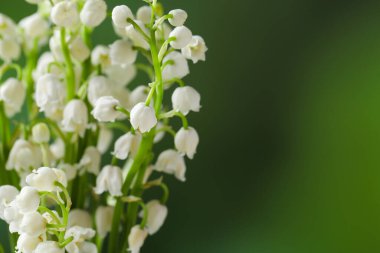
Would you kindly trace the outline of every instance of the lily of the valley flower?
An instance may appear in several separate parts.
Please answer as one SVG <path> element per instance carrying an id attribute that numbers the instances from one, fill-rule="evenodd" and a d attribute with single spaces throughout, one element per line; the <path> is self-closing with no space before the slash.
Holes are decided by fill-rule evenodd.
<path id="1" fill-rule="evenodd" d="M 116 40 L 110 47 L 110 56 L 112 64 L 118 64 L 123 65 L 121 64 L 129 65 L 135 62 L 135 61 L 137 57 L 137 51 L 132 48 L 133 45 L 128 41 L 126 40 Z"/>
<path id="2" fill-rule="evenodd" d="M 169 35 L 169 38 L 175 38 L 175 40 L 171 41 L 170 44 L 174 49 L 181 49 L 185 47 L 185 46 L 189 44 L 192 38 L 192 33 L 187 27 L 183 26 L 178 26 L 180 27 L 176 27 Z"/>
<path id="3" fill-rule="evenodd" d="M 170 15 L 172 15 L 172 17 L 168 19 L 169 23 L 174 26 L 178 27 L 179 26 L 183 26 L 188 16 L 186 12 L 187 11 L 185 11 L 181 9 L 174 9 L 169 12 Z"/>
<path id="4" fill-rule="evenodd" d="M 68 228 L 77 226 L 85 228 L 91 228 L 92 226 L 92 218 L 90 214 L 87 211 L 79 209 L 74 209 L 70 211 L 68 219 Z"/>
<path id="5" fill-rule="evenodd" d="M 50 15 L 52 22 L 58 26 L 69 28 L 74 26 L 79 23 L 79 14 L 77 8 L 77 3 L 74 1 L 67 0 L 69 1 L 63 1 L 56 4 L 54 6 L 51 11 L 51 15 Z"/>
<path id="6" fill-rule="evenodd" d="M 178 151 L 182 154 L 187 154 L 188 158 L 193 159 L 195 153 L 199 142 L 199 137 L 197 132 L 194 128 L 190 127 L 186 129 L 182 128 L 180 129 L 175 136 L 175 145 Z"/>
<path id="7" fill-rule="evenodd" d="M 185 162 L 183 156 L 176 151 L 174 150 L 168 149 L 170 150 L 163 151 L 159 156 L 155 165 L 155 170 L 169 174 L 174 174 L 177 179 L 184 182 L 186 180 L 185 177 L 186 167 Z"/>
<path id="8" fill-rule="evenodd" d="M 132 228 L 128 237 L 129 249 L 131 252 L 132 253 L 139 253 L 140 251 L 140 249 L 143 245 L 146 238 L 148 234 L 148 231 L 140 228 L 140 225 L 136 225 L 133 227 Z"/>
<path id="9" fill-rule="evenodd" d="M 158 200 L 152 200 L 146 204 L 146 208 L 148 209 L 147 228 L 149 234 L 152 235 L 156 233 L 162 226 L 164 223 L 168 213 L 168 210 L 166 206 L 161 204 Z M 144 215 L 140 212 L 140 216 Z"/>
<path id="10" fill-rule="evenodd" d="M 141 135 L 138 133 L 133 134 L 129 132 L 128 133 L 123 135 L 116 140 L 114 149 L 113 154 L 115 157 L 121 160 L 125 160 L 127 158 L 129 154 L 133 157 L 134 157 L 137 152 L 139 145 L 141 141 Z"/>
<path id="11" fill-rule="evenodd" d="M 64 253 L 65 251 L 65 249 L 64 248 L 60 248 L 57 242 L 55 241 L 44 241 L 46 242 L 39 243 L 34 252 L 35 253 Z"/>
<path id="12" fill-rule="evenodd" d="M 115 7 L 112 12 L 112 19 L 115 26 L 119 28 L 124 28 L 129 24 L 127 21 L 128 18 L 134 19 L 132 12 L 128 6 L 124 5 L 120 5 Z"/>
<path id="13" fill-rule="evenodd" d="M 20 227 L 21 232 L 24 233 L 28 234 L 30 236 L 34 236 L 36 237 L 41 235 L 46 232 L 46 221 L 40 213 L 36 212 L 31 212 L 25 214 L 22 220 Z"/>
<path id="14" fill-rule="evenodd" d="M 53 168 L 45 167 L 41 167 L 27 176 L 26 179 L 27 184 L 31 186 L 36 188 L 39 191 L 48 191 L 50 192 L 58 190 L 57 186 L 55 186 L 55 182 L 60 182 L 63 186 L 67 186 L 67 179 L 65 173 L 61 170 L 60 170 Z"/>
<path id="15" fill-rule="evenodd" d="M 21 234 L 17 241 L 17 246 L 18 252 L 27 253 L 32 253 L 36 252 L 34 251 L 37 247 L 42 241 L 43 240 L 39 237 L 35 236 L 29 236 L 28 234 L 24 233 L 22 234 Z"/>
<path id="16" fill-rule="evenodd" d="M 83 8 L 80 13 L 80 18 L 82 23 L 89 27 L 96 27 L 100 25 L 105 19 L 107 15 L 107 6 L 104 0 L 87 0 L 84 5 Z"/>
<path id="17" fill-rule="evenodd" d="M 201 109 L 200 100 L 201 98 L 199 93 L 193 88 L 189 86 L 184 86 L 186 87 L 179 87 L 175 89 L 172 95 L 172 101 L 173 109 L 182 113 L 186 115 L 191 111 L 197 112 Z"/>
<path id="18" fill-rule="evenodd" d="M 32 133 L 33 139 L 35 143 L 48 143 L 48 142 L 50 138 L 50 132 L 48 126 L 44 123 L 37 123 L 32 129 Z"/>
<path id="19" fill-rule="evenodd" d="M 116 107 L 120 105 L 119 101 L 113 97 L 111 96 L 103 96 L 96 100 L 95 106 L 91 113 L 94 117 L 96 119 L 100 122 L 113 122 L 119 117 L 121 113 L 120 112 L 116 110 Z"/>
<path id="20" fill-rule="evenodd" d="M 200 36 L 196 35 L 194 36 L 193 36 L 189 44 L 183 48 L 182 49 L 182 54 L 188 59 L 192 60 L 194 62 L 192 63 L 197 63 L 199 61 L 205 61 L 206 59 L 205 53 L 206 53 L 208 49 L 203 38 Z"/>
<path id="21" fill-rule="evenodd" d="M 62 126 L 64 131 L 69 132 L 73 132 L 78 134 L 83 137 L 86 129 L 87 128 L 88 118 L 88 110 L 86 105 L 83 101 L 78 99 L 74 99 L 69 102 L 66 106 L 64 110 L 63 115 Z"/>
<path id="22" fill-rule="evenodd" d="M 19 193 L 18 189 L 16 187 L 9 185 L 3 185 L 5 186 L 0 186 L 0 218 L 4 220 L 5 219 L 4 214 L 5 209 L 8 207 L 9 207 L 10 203 L 16 198 Z"/>
<path id="23" fill-rule="evenodd" d="M 113 196 L 121 196 L 122 194 L 121 190 L 122 186 L 122 173 L 120 167 L 108 165 L 103 168 L 98 176 L 97 175 L 96 185 L 95 190 L 94 188 L 95 193 L 100 194 L 107 191 Z"/>
<path id="24" fill-rule="evenodd" d="M 97 231 L 100 237 L 103 238 L 105 237 L 107 233 L 111 230 L 112 224 L 113 215 L 114 211 L 114 207 L 110 206 L 101 206 L 96 210 L 95 217 Z"/>
<path id="25" fill-rule="evenodd" d="M 21 190 L 19 194 L 16 198 L 12 203 L 12 205 L 18 208 L 20 212 L 24 214 L 37 211 L 38 208 L 40 204 L 40 197 L 38 192 L 36 188 L 28 186 L 24 186 Z"/>
<path id="26" fill-rule="evenodd" d="M 79 163 L 80 167 L 83 168 L 84 168 L 84 170 L 95 175 L 96 175 L 99 173 L 101 161 L 101 155 L 97 148 L 92 146 L 88 147 L 87 147 Z"/>
<path id="27" fill-rule="evenodd" d="M 132 109 L 130 113 L 131 121 L 132 126 L 136 129 L 139 129 L 142 133 L 147 132 L 148 132 L 157 124 L 157 120 L 154 109 L 150 107 L 145 105 L 145 103 L 137 103 Z"/>
<path id="28" fill-rule="evenodd" d="M 11 117 L 17 113 L 21 111 L 22 106 L 25 99 L 26 91 L 24 86 L 22 82 L 14 78 L 9 78 L 1 85 L 0 90 L 0 100 L 4 101 L 5 111 L 8 117 Z"/>

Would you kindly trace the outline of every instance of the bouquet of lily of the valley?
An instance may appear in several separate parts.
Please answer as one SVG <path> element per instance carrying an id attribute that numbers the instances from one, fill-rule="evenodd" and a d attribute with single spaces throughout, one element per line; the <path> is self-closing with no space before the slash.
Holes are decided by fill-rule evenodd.
<path id="1" fill-rule="evenodd" d="M 125 4 L 108 9 L 105 0 L 25 0 L 37 6 L 37 12 L 23 19 L 17 24 L 6 15 L 0 14 L 0 186 L 0 218 L 9 225 L 9 243 L 12 252 L 29 253 L 86 253 L 101 252 L 118 253 L 130 251 L 138 253 L 147 237 L 156 233 L 164 223 L 168 212 L 166 204 L 170 190 L 163 180 L 167 176 L 173 176 L 181 181 L 185 181 L 185 158 L 193 159 L 199 140 L 197 131 L 188 124 L 187 114 L 200 111 L 200 95 L 194 88 L 186 84 L 182 79 L 189 74 L 188 59 L 195 63 L 205 60 L 206 45 L 202 37 L 195 35 L 184 25 L 188 14 L 179 8 L 165 13 L 163 6 L 155 0 L 144 0 L 135 14 Z M 108 16 L 119 38 L 110 45 L 96 45 L 92 40 L 92 33 Z M 164 138 L 172 138 L 172 145 L 156 154 L 153 147 Z M 139 86 L 131 87 L 130 83 L 139 72 L 145 82 Z M 147 199 L 145 193 L 159 188 L 161 196 L 157 199 Z M 163 103 L 165 96 L 171 97 L 171 102 Z M 4 252 L 5 245 L 0 245 L 0 252 Z M 0 235 L 3 242 L 7 235 Z"/>

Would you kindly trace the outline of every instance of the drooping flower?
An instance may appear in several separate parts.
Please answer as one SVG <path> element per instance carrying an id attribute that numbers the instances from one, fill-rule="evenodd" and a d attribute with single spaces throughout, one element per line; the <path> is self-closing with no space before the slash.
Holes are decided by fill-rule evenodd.
<path id="1" fill-rule="evenodd" d="M 41 235 L 46 232 L 46 221 L 41 214 L 35 211 L 36 212 L 30 212 L 25 214 L 22 220 L 20 227 L 20 231 L 29 235 L 33 237 L 37 237 Z"/>
<path id="2" fill-rule="evenodd" d="M 165 56 L 163 60 L 164 64 L 168 62 L 170 63 L 165 66 L 162 73 L 163 79 L 168 81 L 173 79 L 176 78 L 182 79 L 184 77 L 189 74 L 189 68 L 188 63 L 185 57 L 180 53 L 176 51 L 174 51 Z"/>
<path id="3" fill-rule="evenodd" d="M 78 165 L 86 171 L 95 175 L 97 175 L 99 173 L 101 161 L 101 155 L 99 151 L 96 147 L 91 146 L 87 147 Z"/>
<path id="4" fill-rule="evenodd" d="M 87 211 L 79 209 L 74 209 L 70 211 L 68 219 L 68 228 L 77 226 L 85 228 L 92 228 L 92 218 L 90 214 Z"/>
<path id="5" fill-rule="evenodd" d="M 74 26 L 78 24 L 79 22 L 79 15 L 76 2 L 68 0 L 69 1 L 65 1 L 59 2 L 53 6 L 50 17 L 51 17 L 52 22 L 58 26 L 69 28 Z"/>
<path id="6" fill-rule="evenodd" d="M 22 82 L 14 78 L 9 78 L 1 85 L 0 90 L 0 100 L 4 101 L 5 111 L 8 117 L 11 117 L 17 113 L 20 112 L 24 101 L 25 100 L 26 92 L 25 88 Z"/>
<path id="7" fill-rule="evenodd" d="M 141 248 L 143 245 L 146 238 L 148 234 L 148 231 L 140 228 L 140 225 L 136 225 L 133 227 L 132 228 L 128 237 L 129 249 L 131 252 L 132 253 L 139 253 Z"/>
<path id="8" fill-rule="evenodd" d="M 80 13 L 80 18 L 82 23 L 89 27 L 93 28 L 99 26 L 105 19 L 107 15 L 107 6 L 104 0 L 87 0 L 84 5 L 83 8 Z"/>
<path id="9" fill-rule="evenodd" d="M 122 194 L 121 190 L 122 186 L 122 173 L 120 168 L 116 166 L 106 165 L 101 171 L 97 177 L 95 190 L 94 188 L 95 193 L 100 194 L 107 191 L 113 196 L 121 196 Z"/>
<path id="10" fill-rule="evenodd" d="M 88 123 L 88 110 L 86 105 L 83 101 L 78 99 L 74 99 L 69 102 L 66 106 L 63 113 L 62 127 L 64 131 L 69 132 L 73 132 L 78 134 L 82 137 L 83 137 Z"/>
<path id="11" fill-rule="evenodd" d="M 65 173 L 61 170 L 60 170 L 53 168 L 46 167 L 42 167 L 34 171 L 26 177 L 26 183 L 31 186 L 36 188 L 39 191 L 48 191 L 50 192 L 55 191 L 60 189 L 54 185 L 56 181 L 60 183 L 64 186 L 67 186 L 67 179 Z"/>
<path id="12" fill-rule="evenodd" d="M 168 213 L 168 210 L 166 206 L 162 204 L 157 200 L 152 200 L 146 204 L 146 207 L 148 211 L 147 226 L 148 233 L 151 235 L 155 234 L 162 226 L 164 223 Z M 141 211 L 140 216 L 144 215 Z"/>
<path id="13" fill-rule="evenodd" d="M 95 214 L 96 225 L 97 231 L 100 237 L 103 238 L 105 237 L 107 233 L 111 231 L 113 215 L 114 211 L 114 207 L 110 206 L 99 206 Z"/>
<path id="14" fill-rule="evenodd" d="M 113 97 L 111 96 L 103 96 L 96 100 L 95 106 L 91 113 L 94 117 L 96 119 L 100 122 L 113 122 L 119 117 L 121 113 L 120 112 L 116 110 L 116 107 L 120 105 L 119 101 Z"/>
<path id="15" fill-rule="evenodd" d="M 36 143 L 48 143 L 50 138 L 50 132 L 48 126 L 44 123 L 39 123 L 32 127 L 32 133 L 33 141 Z"/>
<path id="16" fill-rule="evenodd" d="M 43 240 L 39 237 L 35 236 L 29 236 L 28 234 L 24 233 L 22 234 L 21 234 L 17 241 L 17 252 L 28 253 L 34 253 L 37 247 L 42 241 Z M 46 251 L 49 252 L 51 251 Z"/>
<path id="17" fill-rule="evenodd" d="M 34 252 L 35 253 L 63 253 L 65 252 L 64 248 L 60 248 L 58 244 L 58 242 L 54 241 L 45 241 L 40 243 L 39 243 Z"/>
<path id="18" fill-rule="evenodd" d="M 176 133 L 175 138 L 175 146 L 178 151 L 182 154 L 186 154 L 191 160 L 196 152 L 196 151 L 199 141 L 199 137 L 197 132 L 194 128 L 190 127 L 186 129 L 182 128 Z"/>
<path id="19" fill-rule="evenodd" d="M 155 165 L 155 170 L 169 174 L 174 174 L 177 179 L 184 182 L 186 179 L 185 180 L 186 167 L 185 162 L 183 156 L 176 151 L 171 149 L 164 151 L 159 155 L 159 156 Z"/>
<path id="20" fill-rule="evenodd" d="M 132 12 L 128 6 L 124 5 L 119 5 L 114 8 L 112 12 L 112 17 L 113 23 L 116 27 L 124 29 L 129 24 L 127 21 L 128 18 L 134 19 Z"/>
<path id="21" fill-rule="evenodd" d="M 7 160 L 6 167 L 8 170 L 15 169 L 16 171 L 20 171 L 24 170 L 28 171 L 31 169 L 37 168 L 41 165 L 42 161 L 42 155 L 39 147 L 27 141 L 22 139 L 18 139 L 14 144 L 11 150 Z"/>
<path id="22" fill-rule="evenodd" d="M 38 192 L 36 188 L 28 186 L 24 186 L 21 190 L 19 194 L 12 203 L 12 205 L 18 208 L 20 212 L 24 214 L 37 211 L 38 208 L 40 203 L 40 197 Z"/>
<path id="23" fill-rule="evenodd" d="M 130 113 L 131 120 L 130 118 L 130 120 L 132 125 L 135 129 L 139 129 L 142 133 L 147 132 L 148 132 L 157 124 L 157 120 L 154 109 L 150 107 L 145 105 L 145 103 L 137 103 L 132 109 Z"/>
<path id="24" fill-rule="evenodd" d="M 141 134 L 137 133 L 133 134 L 130 132 L 128 132 L 117 139 L 115 143 L 114 150 L 112 154 L 117 158 L 121 160 L 125 160 L 130 154 L 133 158 L 137 152 L 138 149 L 141 141 Z"/>
<path id="25" fill-rule="evenodd" d="M 182 26 L 185 22 L 188 16 L 186 12 L 187 11 L 185 11 L 181 9 L 174 9 L 169 12 L 170 15 L 172 15 L 172 17 L 168 19 L 169 23 L 172 25 L 177 27 Z"/>
<path id="26" fill-rule="evenodd" d="M 5 219 L 4 214 L 5 209 L 8 207 L 9 207 L 10 203 L 16 198 L 19 193 L 18 189 L 16 187 L 9 185 L 3 185 L 5 186 L 0 186 L 0 219 Z"/>
<path id="27" fill-rule="evenodd" d="M 174 49 L 181 49 L 188 45 L 190 42 L 192 38 L 192 33 L 187 27 L 183 26 L 178 26 L 180 27 L 176 27 L 169 35 L 169 38 L 175 38 L 175 40 L 171 41 L 170 44 Z"/>
<path id="28" fill-rule="evenodd" d="M 192 63 L 197 63 L 199 61 L 205 61 L 206 57 L 205 53 L 206 53 L 208 49 L 203 38 L 200 36 L 196 35 L 194 36 L 193 36 L 189 44 L 183 48 L 182 49 L 182 54 L 188 59 L 192 60 L 194 62 Z"/>
<path id="29" fill-rule="evenodd" d="M 132 48 L 132 44 L 129 41 L 125 40 L 116 40 L 110 47 L 110 56 L 112 64 L 129 65 L 135 62 L 137 57 L 137 51 Z"/>
<path id="30" fill-rule="evenodd" d="M 184 86 L 186 87 L 179 87 L 174 90 L 171 100 L 172 100 L 173 109 L 186 115 L 191 111 L 197 112 L 199 111 L 201 107 L 200 102 L 200 94 L 193 88 L 189 86 Z"/>

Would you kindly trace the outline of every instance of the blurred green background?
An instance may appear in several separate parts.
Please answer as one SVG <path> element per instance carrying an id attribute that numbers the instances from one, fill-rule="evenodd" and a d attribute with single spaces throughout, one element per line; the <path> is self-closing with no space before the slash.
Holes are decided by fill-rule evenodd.
<path id="1" fill-rule="evenodd" d="M 188 25 L 195 34 L 203 35 L 209 48 L 206 62 L 191 67 L 193 73 L 185 79 L 202 93 L 202 113 L 191 115 L 191 123 L 200 133 L 201 141 L 197 156 L 188 163 L 187 182 L 183 184 L 172 180 L 169 218 L 161 231 L 147 241 L 142 252 L 189 253 L 199 252 L 216 253 L 297 253 L 380 252 L 380 109 L 380 1 L 354 0 L 173 0 L 162 0 L 166 9 L 183 8 L 189 13 Z M 33 7 L 20 0 L 0 0 L 0 12 L 6 13 L 17 20 L 33 11 Z M 95 35 L 97 42 L 107 43 L 115 39 L 107 25 Z M 136 10 L 141 1 L 136 0 L 108 1 L 110 7 L 124 3 Z"/>

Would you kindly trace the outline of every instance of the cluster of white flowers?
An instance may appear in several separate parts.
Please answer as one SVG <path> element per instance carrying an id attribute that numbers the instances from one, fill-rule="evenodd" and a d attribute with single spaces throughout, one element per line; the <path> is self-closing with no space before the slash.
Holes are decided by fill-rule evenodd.
<path id="1" fill-rule="evenodd" d="M 170 190 L 163 180 L 167 173 L 182 181 L 186 180 L 186 157 L 193 160 L 199 141 L 198 132 L 188 124 L 187 114 L 201 110 L 200 95 L 193 87 L 186 85 L 182 79 L 189 74 L 189 62 L 205 61 L 207 48 L 203 38 L 194 34 L 186 25 L 188 14 L 183 10 L 177 9 L 164 13 L 162 5 L 155 0 L 143 0 L 144 5 L 134 13 L 127 5 L 119 5 L 110 10 L 105 0 L 25 0 L 30 4 L 37 5 L 37 12 L 21 20 L 18 24 L 4 14 L 0 14 L 0 118 L 2 124 L 0 134 L 0 218 L 9 223 L 9 231 L 18 235 L 16 250 L 20 253 L 64 253 L 127 252 L 138 253 L 148 235 L 154 235 L 163 224 L 168 214 L 166 204 Z M 107 19 L 108 13 L 112 13 L 112 24 L 119 39 L 108 45 L 93 45 L 92 32 Z M 166 133 L 172 144 L 155 157 L 153 151 L 153 145 L 164 139 Z M 143 200 L 143 192 L 160 187 L 163 193 L 160 200 Z M 134 81 L 139 72 L 146 74 L 146 83 L 136 85 Z M 182 125 L 177 130 L 172 126 L 172 118 L 178 118 Z M 17 76 L 2 79 L 5 73 L 13 69 Z M 171 104 L 165 106 L 163 97 L 171 93 Z"/>

